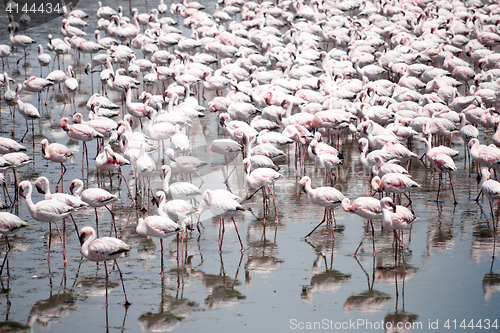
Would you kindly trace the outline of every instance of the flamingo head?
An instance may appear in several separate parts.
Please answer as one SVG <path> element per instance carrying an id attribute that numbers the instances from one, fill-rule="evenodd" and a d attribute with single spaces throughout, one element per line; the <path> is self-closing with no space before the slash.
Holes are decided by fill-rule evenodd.
<path id="1" fill-rule="evenodd" d="M 42 177 L 41 177 L 39 178 L 38 178 L 34 184 L 38 192 L 42 194 L 45 194 L 45 192 L 42 186 L 43 181 L 44 181 Z"/>
<path id="2" fill-rule="evenodd" d="M 382 199 L 381 198 L 380 204 L 382 208 L 392 208 L 393 212 L 396 212 L 396 205 L 395 205 L 390 197 L 386 197 Z"/>
<path id="3" fill-rule="evenodd" d="M 24 181 L 19 184 L 19 195 L 20 195 L 24 198 L 26 198 L 25 193 L 24 193 L 27 187 L 31 186 L 30 185 L 29 181 Z"/>
<path id="4" fill-rule="evenodd" d="M 64 131 L 68 131 L 69 129 L 68 127 L 69 119 L 65 117 L 60 120 L 60 126 Z"/>
<path id="5" fill-rule="evenodd" d="M 75 186 L 76 186 L 74 180 L 71 184 L 69 189 L 71 194 L 73 195 L 73 193 Z"/>
<path id="6" fill-rule="evenodd" d="M 85 239 L 91 235 L 92 233 L 91 227 L 85 227 L 81 229 L 80 232 L 79 240 L 81 245 L 83 245 L 85 241 Z"/>
<path id="7" fill-rule="evenodd" d="M 305 188 L 306 184 L 311 182 L 311 178 L 309 176 L 305 176 L 299 181 L 299 185 L 300 185 L 302 190 L 305 192 Z"/>

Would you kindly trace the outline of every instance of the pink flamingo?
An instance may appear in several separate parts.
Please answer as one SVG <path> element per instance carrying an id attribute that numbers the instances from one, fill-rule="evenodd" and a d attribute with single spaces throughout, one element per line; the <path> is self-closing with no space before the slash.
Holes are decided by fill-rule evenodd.
<path id="1" fill-rule="evenodd" d="M 222 249 L 223 238 L 225 230 L 224 219 L 226 217 L 231 217 L 240 243 L 242 253 L 244 251 L 244 247 L 242 243 L 236 223 L 234 219 L 233 215 L 245 210 L 238 201 L 228 196 L 223 195 L 219 195 L 218 192 L 214 192 L 210 190 L 206 190 L 203 195 L 203 199 L 198 210 L 195 214 L 199 215 L 205 210 L 209 208 L 214 216 L 220 216 L 219 233 L 219 253 L 221 253 Z"/>
<path id="2" fill-rule="evenodd" d="M 475 200 L 478 201 L 481 193 L 485 195 L 489 202 L 491 214 L 492 215 L 494 228 L 495 228 L 496 224 L 492 206 L 492 201 L 495 200 L 500 199 L 500 184 L 497 180 L 490 179 L 491 174 L 486 167 L 482 167 L 481 170 L 482 177 L 480 182 L 481 186 L 481 190 Z M 496 234 L 496 232 L 493 233 Z"/>
<path id="3" fill-rule="evenodd" d="M 67 170 L 64 164 L 70 158 L 75 155 L 70 149 L 64 145 L 56 143 L 49 144 L 47 139 L 43 139 L 41 142 L 42 150 L 42 157 L 47 160 L 61 164 L 61 174 L 59 179 L 56 185 L 56 192 L 58 192 L 59 183 L 61 183 L 61 189 L 63 192 L 63 182 L 62 184 L 63 177 Z"/>
<path id="4" fill-rule="evenodd" d="M 24 181 L 19 184 L 20 195 L 24 197 L 29 211 L 32 218 L 38 221 L 49 223 L 49 227 L 48 256 L 47 261 L 50 261 L 51 231 L 51 222 L 55 223 L 63 246 L 63 254 L 64 262 L 68 262 L 65 251 L 65 235 L 62 234 L 56 222 L 63 219 L 73 213 L 75 209 L 58 200 L 42 200 L 35 204 L 33 202 L 31 197 L 32 193 L 32 184 L 28 181 Z M 64 229 L 65 231 L 65 225 L 63 221 Z M 25 194 L 26 189 L 27 193 Z"/>
<path id="5" fill-rule="evenodd" d="M 374 160 L 378 163 L 372 167 L 372 174 L 375 176 L 382 177 L 386 174 L 391 173 L 395 173 L 408 174 L 408 172 L 405 168 L 400 165 L 393 162 L 394 160 L 387 162 L 386 162 L 381 158 L 377 155 Z"/>
<path id="6" fill-rule="evenodd" d="M 224 182 L 228 186 L 228 180 L 231 175 L 237 167 L 236 162 L 236 154 L 243 150 L 243 146 L 234 140 L 230 139 L 217 139 L 211 142 L 209 147 L 210 151 L 224 156 L 226 168 L 226 172 L 227 176 Z M 233 159 L 234 165 L 234 169 L 229 174 L 228 169 L 228 157 Z"/>
<path id="7" fill-rule="evenodd" d="M 397 173 L 389 173 L 381 177 L 376 176 L 372 178 L 371 183 L 372 187 L 375 192 L 372 196 L 377 192 L 388 192 L 400 195 L 401 194 L 405 195 L 409 201 L 410 206 L 412 202 L 410 192 L 413 188 L 417 188 L 422 187 L 408 176 L 403 174 Z M 408 191 L 408 195 L 406 194 Z"/>
<path id="8" fill-rule="evenodd" d="M 396 230 L 402 230 L 408 228 L 414 220 L 418 219 L 411 211 L 404 207 L 395 205 L 390 197 L 385 197 L 380 200 L 380 204 L 382 212 L 382 223 L 384 230 L 391 231 L 391 229 L 394 233 L 394 237 L 396 244 L 396 258 L 397 260 L 397 255 L 398 243 L 401 242 Z"/>
<path id="9" fill-rule="evenodd" d="M 24 35 L 14 35 L 14 31 L 9 29 L 9 38 L 11 45 L 13 48 L 22 47 L 24 50 L 24 57 L 26 60 L 27 54 L 27 47 L 31 45 L 36 43 L 31 37 Z M 20 58 L 17 62 L 19 65 L 19 61 L 23 58 Z M 2 60 L 3 62 L 3 57 Z"/>
<path id="10" fill-rule="evenodd" d="M 98 170 L 104 171 L 108 171 L 110 180 L 110 185 L 112 189 L 112 182 L 111 171 L 115 171 L 117 170 L 123 179 L 127 187 L 127 189 L 131 198 L 131 206 L 134 207 L 134 200 L 132 194 L 129 189 L 127 180 L 121 170 L 121 166 L 131 164 L 129 160 L 119 154 L 114 152 L 108 144 L 104 149 L 96 158 L 96 166 Z"/>
<path id="11" fill-rule="evenodd" d="M 97 207 L 104 207 L 111 213 L 114 226 L 115 230 L 115 234 L 117 237 L 117 230 L 116 226 L 114 213 L 106 206 L 115 201 L 119 200 L 119 198 L 105 190 L 100 188 L 90 188 L 83 191 L 83 182 L 79 179 L 74 179 L 70 186 L 70 192 L 75 196 L 80 199 L 91 207 L 93 207 L 95 211 L 96 221 L 96 231 L 98 236 L 98 222 Z"/>
<path id="12" fill-rule="evenodd" d="M 33 143 L 34 145 L 34 120 L 40 118 L 40 114 L 38 110 L 35 106 L 31 104 L 26 102 L 22 102 L 19 98 L 19 97 L 16 93 L 16 100 L 18 108 L 18 112 L 25 118 L 26 122 L 26 131 L 22 138 L 21 138 L 20 142 L 24 142 L 23 141 L 29 130 L 28 121 L 29 120 L 31 120 L 32 124 Z"/>
<path id="13" fill-rule="evenodd" d="M 344 211 L 352 213 L 357 215 L 363 218 L 367 219 L 371 226 L 372 231 L 373 245 L 373 255 L 375 255 L 374 229 L 372 220 L 377 217 L 382 213 L 379 200 L 375 198 L 371 197 L 358 197 L 351 203 L 349 198 L 344 198 L 341 204 Z M 357 253 L 362 244 L 363 240 L 362 239 L 359 245 L 353 255 L 355 257 Z"/>
<path id="14" fill-rule="evenodd" d="M 163 180 L 163 191 L 173 199 L 189 200 L 203 193 L 198 187 L 188 182 L 176 182 L 170 185 L 169 183 L 171 176 L 171 167 L 168 165 L 163 165 L 161 169 L 162 169 L 164 179 Z"/>
<path id="15" fill-rule="evenodd" d="M 251 199 L 255 193 L 257 193 L 259 189 L 262 189 L 263 197 L 263 205 L 264 225 L 266 220 L 265 218 L 266 208 L 266 200 L 265 187 L 267 186 L 272 196 L 275 209 L 275 214 L 276 216 L 275 223 L 278 224 L 278 217 L 276 203 L 274 194 L 271 187 L 277 180 L 283 177 L 283 175 L 270 168 L 259 168 L 251 171 L 251 164 L 249 160 L 244 161 L 245 170 L 247 175 L 246 180 L 248 186 L 252 189 L 256 189 L 258 190 L 246 199 Z"/>
<path id="16" fill-rule="evenodd" d="M 16 141 L 12 139 L 3 137 L 0 137 L 0 154 L 5 154 L 15 152 L 26 151 L 27 149 Z"/>
<path id="17" fill-rule="evenodd" d="M 338 206 L 345 198 L 343 194 L 338 190 L 332 187 L 320 187 L 313 189 L 311 185 L 312 182 L 310 177 L 306 176 L 301 179 L 299 183 L 301 187 L 307 194 L 310 202 L 317 205 L 324 207 L 325 209 L 323 220 L 310 232 L 304 237 L 306 238 L 310 237 L 315 230 L 326 221 L 331 224 L 335 220 L 334 213 L 334 208 Z M 332 240 L 335 239 L 333 226 L 331 226 Z"/>
<path id="18" fill-rule="evenodd" d="M 421 138 L 420 141 L 425 142 L 426 146 L 426 158 L 430 163 L 433 168 L 439 173 L 439 183 L 437 197 L 436 201 L 438 201 L 440 192 L 442 188 L 442 173 L 448 173 L 450 178 L 450 183 L 454 199 L 454 204 L 458 204 L 457 203 L 454 192 L 453 183 L 451 177 L 451 172 L 457 170 L 457 168 L 450 154 L 454 152 L 458 154 L 460 152 L 454 151 L 448 147 L 441 146 L 434 148 L 431 147 L 431 143 L 425 138 Z M 470 141 L 477 140 L 478 139 L 473 139 Z M 442 147 L 446 148 L 448 149 L 442 149 Z"/>
<path id="19" fill-rule="evenodd" d="M 10 278 L 9 266 L 7 258 L 10 250 L 10 247 L 8 239 L 8 235 L 14 232 L 19 229 L 30 226 L 30 224 L 22 220 L 17 216 L 13 214 L 6 212 L 0 212 L 0 234 L 4 235 L 5 239 L 6 247 L 6 253 L 0 269 L 0 277 L 2 273 L 5 264 L 7 261 L 7 273 L 6 278 Z"/>
<path id="20" fill-rule="evenodd" d="M 69 125 L 69 120 L 65 117 L 60 120 L 60 125 L 63 130 L 66 131 L 69 137 L 76 140 L 82 141 L 83 145 L 82 156 L 82 174 L 83 172 L 84 162 L 84 158 L 86 154 L 87 168 L 87 173 L 89 169 L 88 156 L 86 142 L 92 140 L 96 138 L 103 138 L 103 136 L 92 127 L 88 125 L 84 124 L 77 124 Z"/>
<path id="21" fill-rule="evenodd" d="M 130 251 L 133 247 L 116 238 L 108 237 L 96 238 L 96 231 L 91 227 L 83 227 L 80 231 L 81 254 L 89 260 L 97 262 L 104 261 L 104 265 L 106 274 L 106 307 L 108 304 L 108 281 L 109 279 L 106 261 L 109 260 L 114 260 L 120 275 L 125 298 L 125 306 L 131 305 L 127 298 L 123 281 L 122 273 L 116 260 L 118 258 L 124 253 Z"/>
<path id="22" fill-rule="evenodd" d="M 53 82 L 43 78 L 39 78 L 34 76 L 32 76 L 28 78 L 28 79 L 24 81 L 22 85 L 23 89 L 29 92 L 37 92 L 38 94 L 38 103 L 40 103 L 40 93 L 49 87 L 55 84 Z"/>
<path id="23" fill-rule="evenodd" d="M 167 149 L 166 154 L 170 161 L 170 165 L 172 169 L 172 172 L 182 173 L 195 174 L 201 179 L 203 184 L 204 180 L 198 172 L 203 166 L 207 165 L 207 163 L 193 156 L 183 156 L 175 157 L 175 153 L 173 149 Z"/>
<path id="24" fill-rule="evenodd" d="M 15 203 L 17 203 L 18 197 L 18 187 L 19 181 L 17 169 L 21 167 L 30 163 L 34 163 L 36 161 L 33 159 L 28 155 L 24 153 L 20 152 L 12 152 L 14 153 L 3 154 L 3 159 L 11 165 L 9 167 L 13 169 L 14 178 L 15 182 Z"/>
<path id="25" fill-rule="evenodd" d="M 153 215 L 154 216 L 149 216 L 144 219 L 140 217 L 138 221 L 138 226 L 136 227 L 136 231 L 139 235 L 156 237 L 160 238 L 161 252 L 161 271 L 160 276 L 163 277 L 164 275 L 164 253 L 163 238 L 165 238 L 178 233 L 181 229 L 178 224 L 173 221 L 169 218 L 165 216 Z"/>

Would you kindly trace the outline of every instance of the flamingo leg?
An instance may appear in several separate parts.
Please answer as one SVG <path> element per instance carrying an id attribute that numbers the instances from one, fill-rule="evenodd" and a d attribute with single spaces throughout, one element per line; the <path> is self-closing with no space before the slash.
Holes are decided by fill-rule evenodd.
<path id="1" fill-rule="evenodd" d="M 270 186 L 268 186 L 269 190 L 271 193 L 273 200 L 275 210 L 275 214 L 276 218 L 275 223 L 278 224 L 278 217 L 276 203 L 274 194 Z"/>
<path id="2" fill-rule="evenodd" d="M 47 261 L 50 262 L 50 256 L 51 240 L 52 236 L 51 229 L 51 223 L 49 223 L 49 232 L 48 249 L 48 256 Z"/>
<path id="3" fill-rule="evenodd" d="M 325 222 L 327 215 L 327 209 L 325 209 L 323 220 L 309 233 L 303 238 L 307 238 L 310 237 L 315 230 Z"/>
<path id="4" fill-rule="evenodd" d="M 452 192 L 454 200 L 454 203 L 456 206 L 457 202 L 456 198 L 455 196 L 453 184 L 451 176 L 451 175 L 449 172 L 450 183 L 452 190 Z"/>
<path id="5" fill-rule="evenodd" d="M 203 186 L 204 181 L 205 182 L 203 178 L 201 177 L 197 171 L 195 171 L 195 174 L 201 179 L 202 183 L 200 184 L 200 188 L 202 184 Z"/>
<path id="6" fill-rule="evenodd" d="M 60 239 L 61 239 L 63 251 L 63 262 L 67 263 L 67 258 L 65 250 L 65 235 L 62 234 L 58 225 L 57 222 L 54 222 L 58 231 Z M 63 224 L 65 224 L 64 221 L 63 219 Z M 65 231 L 65 226 L 64 229 Z"/>
<path id="7" fill-rule="evenodd" d="M 241 246 L 241 252 L 244 252 L 244 247 L 242 243 L 240 235 L 238 230 L 237 225 L 233 217 L 231 217 L 232 220 L 235 227 L 236 232 Z"/>
<path id="8" fill-rule="evenodd" d="M 99 237 L 98 224 L 98 220 L 97 209 L 95 206 L 94 210 L 95 208 L 96 223 L 96 233 L 97 237 Z"/>
<path id="9" fill-rule="evenodd" d="M 7 263 L 7 273 L 6 278 L 9 278 L 10 276 L 8 260 L 8 255 L 10 251 L 10 245 L 8 241 L 8 237 L 9 236 L 5 235 L 6 247 L 6 253 L 4 259 L 0 268 L 0 277 L 2 273 L 5 263 Z"/>
<path id="10" fill-rule="evenodd" d="M 118 270 L 122 284 L 122 286 L 124 293 L 125 301 L 123 305 L 126 306 L 128 306 L 132 304 L 128 301 L 125 289 L 124 284 L 122 273 L 116 260 L 116 259 L 114 260 Z"/>
<path id="11" fill-rule="evenodd" d="M 26 131 L 20 141 L 22 143 L 25 137 L 29 131 L 28 122 L 26 118 Z"/>
<path id="12" fill-rule="evenodd" d="M 113 212 L 105 205 L 104 207 L 111 213 L 112 217 L 113 225 L 114 225 L 115 233 L 116 238 L 118 238 L 117 229 L 115 220 L 115 216 Z"/>
<path id="13" fill-rule="evenodd" d="M 11 205 L 13 204 L 12 200 L 10 196 L 10 194 L 7 188 L 5 182 L 3 185 L 4 197 L 6 200 L 6 195 L 8 197 Z"/>
<path id="14" fill-rule="evenodd" d="M 131 199 L 131 207 L 133 208 L 135 204 L 135 202 L 129 187 L 128 188 L 128 183 L 126 178 L 123 174 L 120 167 L 119 169 L 118 169 L 118 170 L 120 174 L 124 180 L 125 183 L 130 197 Z"/>
<path id="15" fill-rule="evenodd" d="M 437 204 L 439 201 L 439 195 L 442 185 L 442 174 L 439 174 L 439 182 L 437 194 L 437 199 L 436 197 Z"/>
<path id="16" fill-rule="evenodd" d="M 376 252 L 375 249 L 374 233 L 374 229 L 372 220 L 369 221 L 369 222 L 371 226 L 372 232 L 372 238 L 373 250 L 373 254 L 374 256 Z"/>
<path id="17" fill-rule="evenodd" d="M 352 255 L 354 258 L 357 254 L 357 253 L 363 242 L 363 240 L 361 240 L 358 246 L 355 251 Z"/>
<path id="18" fill-rule="evenodd" d="M 161 252 L 161 271 L 160 276 L 163 277 L 164 277 L 164 249 L 163 240 L 164 239 L 160 238 Z"/>
<path id="19" fill-rule="evenodd" d="M 60 162 L 61 166 L 61 174 L 59 179 L 56 185 L 56 192 L 58 192 L 59 183 L 61 183 L 61 192 L 63 192 L 63 177 L 67 170 L 65 166 L 61 163 Z"/>
<path id="20" fill-rule="evenodd" d="M 482 191 L 483 190 L 480 190 L 475 200 L 477 203 L 479 200 L 480 195 L 481 197 Z"/>
<path id="21" fill-rule="evenodd" d="M 266 222 L 266 217 L 265 219 L 266 213 L 266 202 L 265 189 L 266 188 L 262 187 L 263 197 L 263 220 L 264 226 Z"/>
<path id="22" fill-rule="evenodd" d="M 106 296 L 105 305 L 107 308 L 108 304 L 108 283 L 109 277 L 107 268 L 107 264 L 105 260 L 104 263 L 104 264 L 106 276 Z"/>
<path id="23" fill-rule="evenodd" d="M 222 246 L 224 234 L 225 231 L 224 218 L 220 217 L 220 230 L 221 228 L 220 234 L 219 251 L 220 254 L 222 250 Z"/>

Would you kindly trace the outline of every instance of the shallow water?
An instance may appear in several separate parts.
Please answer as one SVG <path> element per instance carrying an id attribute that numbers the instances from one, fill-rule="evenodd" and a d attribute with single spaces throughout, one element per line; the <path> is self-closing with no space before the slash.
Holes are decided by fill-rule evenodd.
<path id="1" fill-rule="evenodd" d="M 302 238 L 323 218 L 323 210 L 309 203 L 306 194 L 300 194 L 292 149 L 289 158 L 281 161 L 281 172 L 284 176 L 275 186 L 279 224 L 275 225 L 273 209 L 269 210 L 267 223 L 263 225 L 261 193 L 243 204 L 252 210 L 244 212 L 236 221 L 246 250 L 242 254 L 232 223 L 226 223 L 223 252 L 219 255 L 217 241 L 219 220 L 207 212 L 202 215 L 203 232 L 193 231 L 182 246 L 178 261 L 175 238 L 166 239 L 165 278 L 160 278 L 159 241 L 136 235 L 137 218 L 145 214 L 131 208 L 125 187 L 121 184 L 121 199 L 113 208 L 120 238 L 133 246 L 129 254 L 119 260 L 131 306 L 123 308 L 123 294 L 116 268 L 110 263 L 109 307 L 104 306 L 104 268 L 81 257 L 79 244 L 70 221 L 67 225 L 67 265 L 62 262 L 61 245 L 54 232 L 50 264 L 46 260 L 48 225 L 33 221 L 23 199 L 11 210 L 32 225 L 11 237 L 12 250 L 9 255 L 11 278 L 1 280 L 0 307 L 0 326 L 11 329 L 58 332 L 119 331 L 161 331 L 191 332 L 197 330 L 227 332 L 285 331 L 305 328 L 343 328 L 362 332 L 383 329 L 381 322 L 413 326 L 415 331 L 438 327 L 435 331 L 447 331 L 446 322 L 453 329 L 468 331 L 470 322 L 494 329 L 500 301 L 500 270 L 495 260 L 497 250 L 487 201 L 474 202 L 478 189 L 475 174 L 466 167 L 463 153 L 455 161 L 459 168 L 453 175 L 458 204 L 454 205 L 448 184 L 439 203 L 435 201 L 439 176 L 417 160 L 412 162 L 410 173 L 422 187 L 412 193 L 413 208 L 417 217 L 410 232 L 406 231 L 404 252 L 394 269 L 393 234 L 381 231 L 380 220 L 375 222 L 376 257 L 372 255 L 372 234 L 366 232 L 361 218 L 336 209 L 335 243 L 326 227 L 321 227 L 307 242 Z M 19 170 L 20 179 L 34 181 L 40 175 L 47 176 L 53 184 L 59 178 L 60 166 L 42 159 L 39 142 L 44 137 L 76 149 L 75 159 L 69 164 L 64 183 L 66 191 L 72 178 L 82 178 L 79 142 L 70 141 L 59 125 L 60 117 L 72 115 L 71 105 L 64 106 L 58 94 L 42 112 L 42 119 L 35 123 L 35 147 L 31 143 L 31 131 L 27 135 L 26 146 L 36 162 Z M 201 173 L 205 180 L 202 189 L 223 188 L 223 158 L 208 151 L 208 145 L 217 135 L 217 116 L 209 113 L 192 127 L 194 155 L 210 163 Z M 370 194 L 370 175 L 360 164 L 356 139 L 346 135 L 342 148 L 345 159 L 338 172 L 339 178 L 334 186 L 351 199 Z M 26 69 L 10 61 L 15 81 L 21 84 L 26 75 L 39 75 L 36 48 L 32 48 Z M 49 33 L 59 37 L 60 19 L 32 30 L 29 34 L 45 47 Z M 91 94 L 89 78 L 82 74 L 77 99 L 78 111 L 87 114 L 84 104 Z M 243 172 L 240 165 L 230 180 L 231 189 L 243 197 L 247 195 Z M 104 208 L 98 210 L 101 235 L 112 235 L 111 215 Z M 89 208 L 74 215 L 79 228 L 87 225 L 94 226 L 94 212 Z M 312 161 L 307 161 L 306 172 L 313 180 L 313 187 L 325 184 L 324 172 L 315 170 Z M 2 136 L 10 134 L 9 108 L 3 103 L 1 110 Z M 17 113 L 15 139 L 19 140 L 25 132 L 25 120 Z M 88 0 L 79 2 L 79 7 L 94 15 L 98 4 Z M 86 180 L 89 186 L 97 186 L 96 173 L 92 171 Z M 22 94 L 22 99 L 37 105 L 37 95 Z M 355 259 L 351 256 L 362 237 L 365 243 Z M 133 174 L 130 167 L 122 169 L 133 187 Z M 413 145 L 415 151 L 422 156 L 423 147 L 415 138 Z M 161 181 L 158 173 L 153 180 L 154 189 L 161 189 Z M 462 143 L 455 137 L 452 148 L 462 151 Z M 7 179 L 12 194 L 14 185 L 12 175 L 8 170 Z M 96 146 L 94 142 L 88 146 L 91 158 L 95 156 Z M 133 1 L 132 5 L 144 11 L 144 2 Z M 119 4 L 127 8 L 128 2 L 108 2 L 115 7 Z M 8 35 L 1 34 L 0 43 L 8 43 Z M 108 175 L 102 175 L 105 186 L 109 190 Z M 34 194 L 34 202 L 42 199 L 41 194 Z M 213 12 L 213 2 L 204 4 Z M 119 181 L 114 174 L 114 191 Z M 2 239 L 0 246 L 3 252 L 6 244 Z M 154 153 L 158 168 L 162 164 Z M 112 94 L 114 100 L 119 103 L 119 96 Z M 66 66 L 73 59 L 67 55 Z"/>

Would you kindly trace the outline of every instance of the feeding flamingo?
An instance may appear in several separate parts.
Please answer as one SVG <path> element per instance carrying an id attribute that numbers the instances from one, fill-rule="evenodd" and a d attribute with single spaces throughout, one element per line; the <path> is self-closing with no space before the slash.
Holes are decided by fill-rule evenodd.
<path id="1" fill-rule="evenodd" d="M 321 206 L 325 208 L 323 220 L 310 232 L 304 237 L 307 238 L 311 236 L 314 231 L 326 221 L 330 225 L 334 220 L 334 214 L 333 212 L 334 208 L 341 204 L 342 200 L 346 197 L 338 190 L 332 187 L 320 187 L 313 189 L 311 185 L 312 181 L 310 177 L 304 176 L 299 182 L 299 184 L 303 190 L 306 192 L 311 203 Z M 332 240 L 336 239 L 335 238 L 333 225 L 331 225 Z"/>
<path id="2" fill-rule="evenodd" d="M 104 265 L 106 274 L 106 307 L 108 304 L 108 281 L 109 279 L 106 261 L 109 260 L 114 260 L 120 275 L 125 298 L 125 302 L 123 305 L 127 306 L 131 304 L 127 298 L 123 281 L 123 276 L 116 259 L 133 248 L 129 245 L 117 238 L 107 237 L 96 238 L 96 231 L 91 227 L 85 227 L 80 230 L 81 254 L 89 260 L 97 262 L 104 261 Z"/>

